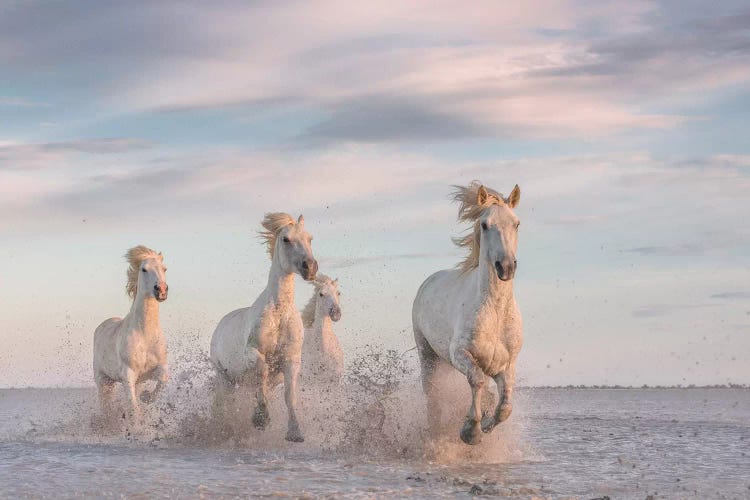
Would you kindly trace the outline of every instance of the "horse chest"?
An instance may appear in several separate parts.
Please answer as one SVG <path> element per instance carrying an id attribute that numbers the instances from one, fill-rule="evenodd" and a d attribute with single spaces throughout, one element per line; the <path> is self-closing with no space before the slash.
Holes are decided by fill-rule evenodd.
<path id="1" fill-rule="evenodd" d="M 272 306 L 265 310 L 259 326 L 258 339 L 258 349 L 262 354 L 271 355 L 277 353 L 283 353 L 288 345 L 293 344 L 301 337 L 298 330 L 301 330 L 301 323 L 298 316 L 292 308 L 281 306 Z"/>
<path id="2" fill-rule="evenodd" d="M 489 305 L 485 305 L 474 318 L 473 322 L 467 330 L 465 340 L 466 347 L 486 373 L 493 374 L 502 370 L 511 360 L 514 351 L 512 331 L 514 326 L 509 308 L 499 308 Z"/>
<path id="3" fill-rule="evenodd" d="M 125 353 L 131 367 L 137 371 L 142 372 L 148 371 L 166 362 L 166 347 L 162 341 L 160 332 L 151 332 L 147 334 L 142 332 L 135 332 L 130 338 L 127 344 Z"/>

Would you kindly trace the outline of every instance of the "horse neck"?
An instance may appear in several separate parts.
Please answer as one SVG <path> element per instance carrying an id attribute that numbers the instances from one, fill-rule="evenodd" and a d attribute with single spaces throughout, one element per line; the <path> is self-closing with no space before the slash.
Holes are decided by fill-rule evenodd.
<path id="1" fill-rule="evenodd" d="M 315 318 L 312 326 L 312 330 L 314 334 L 325 338 L 332 335 L 332 321 L 329 315 L 321 305 L 320 300 L 316 305 Z"/>
<path id="2" fill-rule="evenodd" d="M 330 317 L 319 304 L 316 305 L 315 318 L 311 327 L 310 326 L 309 334 L 314 343 L 321 346 L 325 350 L 328 345 L 332 343 L 335 339 L 332 326 L 332 321 Z"/>
<path id="3" fill-rule="evenodd" d="M 268 283 L 266 289 L 269 295 L 271 301 L 277 304 L 289 305 L 294 303 L 294 274 L 283 271 L 276 255 L 274 255 L 271 268 L 269 272 Z"/>
<path id="4" fill-rule="evenodd" d="M 478 294 L 482 302 L 492 302 L 499 305 L 508 303 L 514 299 L 512 280 L 506 281 L 500 280 L 493 265 L 486 259 L 481 259 L 477 270 L 478 288 Z"/>
<path id="5" fill-rule="evenodd" d="M 159 303 L 154 297 L 140 292 L 137 292 L 129 314 L 131 323 L 139 330 L 146 333 L 156 332 L 160 330 L 159 317 Z"/>

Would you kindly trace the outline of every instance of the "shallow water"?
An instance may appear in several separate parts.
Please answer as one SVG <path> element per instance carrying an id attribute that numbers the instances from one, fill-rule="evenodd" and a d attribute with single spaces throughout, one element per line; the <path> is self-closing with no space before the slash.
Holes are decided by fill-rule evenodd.
<path id="1" fill-rule="evenodd" d="M 263 433 L 253 429 L 217 439 L 208 432 L 217 423 L 199 415 L 204 407 L 180 403 L 180 388 L 167 395 L 143 429 L 132 433 L 121 428 L 103 430 L 96 427 L 95 393 L 90 389 L 0 389 L 0 493 L 3 497 L 142 496 L 262 496 L 439 497 L 476 494 L 518 498 L 592 498 L 607 495 L 613 498 L 750 498 L 750 389 L 691 389 L 649 390 L 519 389 L 513 416 L 477 447 L 466 447 L 455 438 L 461 418 L 447 424 L 451 433 L 437 444 L 427 444 L 422 431 L 422 402 L 410 386 L 384 406 L 374 428 L 368 428 L 361 415 L 334 415 L 334 410 L 318 411 L 320 400 L 303 402 L 302 420 L 309 439 L 300 445 L 283 442 L 283 406 L 272 407 L 273 425 Z M 362 427 L 351 431 L 347 417 L 353 417 Z M 244 427 L 245 418 L 233 425 Z M 186 391 L 183 400 L 194 398 Z"/>

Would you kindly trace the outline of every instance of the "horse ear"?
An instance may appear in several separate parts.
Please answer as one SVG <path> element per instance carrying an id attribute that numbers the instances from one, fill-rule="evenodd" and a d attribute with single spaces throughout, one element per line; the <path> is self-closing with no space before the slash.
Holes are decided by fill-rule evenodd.
<path id="1" fill-rule="evenodd" d="M 159 260 L 163 262 L 163 257 L 162 252 L 159 252 L 158 254 Z"/>
<path id="2" fill-rule="evenodd" d="M 332 281 L 337 284 L 339 280 L 339 278 L 337 277 Z"/>
<path id="3" fill-rule="evenodd" d="M 518 204 L 520 200 L 520 196 L 521 194 L 519 186 L 516 184 L 514 188 L 508 197 L 506 202 L 510 208 L 515 208 Z"/>
<path id="4" fill-rule="evenodd" d="M 486 188 L 482 185 L 478 188 L 477 195 L 477 202 L 480 206 L 485 204 L 487 200 L 488 196 L 488 194 Z"/>
<path id="5" fill-rule="evenodd" d="M 299 218 L 298 216 L 297 224 L 300 225 L 304 225 L 304 218 L 302 214 L 300 214 Z"/>

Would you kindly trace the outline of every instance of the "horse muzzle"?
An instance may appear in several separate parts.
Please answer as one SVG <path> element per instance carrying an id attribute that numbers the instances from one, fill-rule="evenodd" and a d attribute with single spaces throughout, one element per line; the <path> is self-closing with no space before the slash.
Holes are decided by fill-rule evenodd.
<path id="1" fill-rule="evenodd" d="M 332 321 L 336 322 L 340 320 L 342 313 L 341 314 L 341 309 L 338 307 L 332 307 L 329 312 L 329 317 L 330 317 Z"/>
<path id="2" fill-rule="evenodd" d="M 158 302 L 162 302 L 166 300 L 168 296 L 168 284 L 164 283 L 154 285 L 154 296 Z"/>
<path id="3" fill-rule="evenodd" d="M 495 267 L 498 277 L 502 281 L 508 281 L 513 279 L 516 271 L 517 265 L 517 260 L 514 258 L 504 258 L 501 260 L 495 262 Z"/>
<path id="4" fill-rule="evenodd" d="M 307 281 L 311 281 L 315 279 L 318 269 L 318 264 L 316 260 L 311 258 L 304 261 L 302 263 L 299 267 L 302 278 Z"/>

